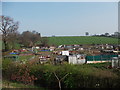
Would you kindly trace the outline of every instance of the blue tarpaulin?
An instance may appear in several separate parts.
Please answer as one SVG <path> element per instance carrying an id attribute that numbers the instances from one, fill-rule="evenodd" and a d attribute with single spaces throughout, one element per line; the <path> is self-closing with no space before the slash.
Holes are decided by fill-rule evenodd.
<path id="1" fill-rule="evenodd" d="M 42 51 L 51 51 L 49 50 L 39 50 Z"/>
<path id="2" fill-rule="evenodd" d="M 17 53 L 13 52 L 15 53 L 9 53 L 12 54 L 19 54 Z"/>

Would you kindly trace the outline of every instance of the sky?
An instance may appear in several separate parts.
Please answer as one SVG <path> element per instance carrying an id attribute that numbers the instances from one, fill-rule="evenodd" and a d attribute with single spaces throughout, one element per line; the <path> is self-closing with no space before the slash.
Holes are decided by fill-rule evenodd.
<path id="1" fill-rule="evenodd" d="M 103 34 L 107 32 L 111 34 L 117 31 L 118 31 L 118 3 L 116 2 L 2 2 L 2 14 L 6 16 L 8 16 L 14 19 L 14 21 L 19 21 L 19 27 L 18 31 L 21 33 L 27 30 L 32 31 L 34 30 L 40 33 L 41 33 L 42 36 L 53 36 L 51 35 L 60 36 L 84 36 L 85 34 L 85 32 L 89 32 L 90 35 L 99 34 Z"/>

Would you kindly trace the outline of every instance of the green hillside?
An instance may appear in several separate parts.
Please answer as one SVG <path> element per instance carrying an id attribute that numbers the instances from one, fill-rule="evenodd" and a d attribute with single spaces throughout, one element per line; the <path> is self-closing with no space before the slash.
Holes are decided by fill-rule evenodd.
<path id="1" fill-rule="evenodd" d="M 118 44 L 118 39 L 114 38 L 106 37 L 100 37 L 86 36 L 66 36 L 62 37 L 48 37 L 49 43 L 51 45 L 62 45 L 60 44 L 64 45 L 62 44 L 66 45 L 79 44 Z"/>

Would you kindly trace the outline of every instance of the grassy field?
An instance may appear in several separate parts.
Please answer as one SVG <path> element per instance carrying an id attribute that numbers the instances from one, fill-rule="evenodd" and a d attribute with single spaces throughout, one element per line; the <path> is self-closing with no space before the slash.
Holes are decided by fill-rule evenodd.
<path id="1" fill-rule="evenodd" d="M 118 39 L 114 38 L 106 37 L 97 37 L 93 36 L 95 37 L 91 36 L 63 36 L 59 37 L 48 37 L 48 44 L 51 45 L 66 45 L 81 44 L 118 44 Z M 17 49 L 19 49 L 20 48 L 20 44 L 17 44 L 16 42 L 15 47 Z M 0 40 L 0 48 L 1 50 L 3 46 L 4 49 L 4 44 L 2 47 L 2 43 Z"/>
<path id="2" fill-rule="evenodd" d="M 51 45 L 64 45 L 62 44 L 66 45 L 79 44 L 118 44 L 118 39 L 114 38 L 104 37 L 99 37 L 85 36 L 65 36 L 63 37 L 50 37 L 48 38 L 50 46 Z"/>

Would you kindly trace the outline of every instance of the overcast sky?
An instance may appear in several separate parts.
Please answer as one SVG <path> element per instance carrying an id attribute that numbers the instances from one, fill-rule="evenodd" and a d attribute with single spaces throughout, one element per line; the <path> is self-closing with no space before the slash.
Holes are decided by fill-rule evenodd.
<path id="1" fill-rule="evenodd" d="M 85 32 L 88 32 L 93 35 L 94 34 L 100 34 L 108 32 L 110 34 L 116 32 L 114 31 L 118 31 L 118 3 L 116 2 L 55 2 L 57 3 L 53 2 L 3 2 L 2 5 L 3 6 L 2 10 L 2 14 L 6 16 L 8 16 L 14 19 L 14 21 L 18 21 L 20 22 L 19 29 L 18 31 L 21 32 L 28 30 L 33 31 L 31 30 L 35 30 L 41 33 L 42 36 L 50 36 L 54 35 L 59 36 L 66 36 L 64 35 L 71 36 L 81 36 L 85 35 Z"/>

